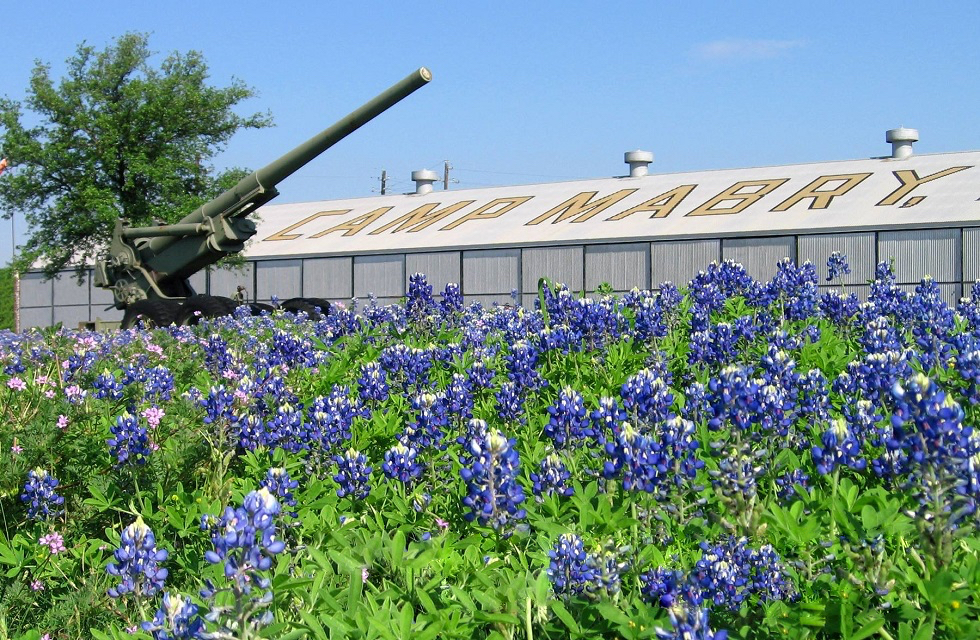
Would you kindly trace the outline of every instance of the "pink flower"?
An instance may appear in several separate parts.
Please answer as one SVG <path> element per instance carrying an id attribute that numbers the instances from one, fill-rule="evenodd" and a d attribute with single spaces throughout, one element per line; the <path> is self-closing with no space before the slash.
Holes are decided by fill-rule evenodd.
<path id="1" fill-rule="evenodd" d="M 32 591 L 42 591 L 45 587 L 42 581 L 35 579 L 30 583 L 30 587 Z"/>
<path id="2" fill-rule="evenodd" d="M 63 415 L 59 415 L 57 423 L 57 426 L 59 429 L 66 430 L 69 424 L 67 416 Z"/>
<path id="3" fill-rule="evenodd" d="M 18 391 L 22 391 L 26 389 L 26 383 L 20 378 L 15 376 L 9 379 L 6 384 L 7 384 L 8 388 Z"/>
<path id="4" fill-rule="evenodd" d="M 449 529 L 449 522 L 442 519 L 436 516 L 435 521 L 436 525 L 442 530 L 445 531 Z"/>
<path id="5" fill-rule="evenodd" d="M 48 546 L 49 550 L 52 555 L 55 555 L 66 550 L 63 537 L 58 532 L 53 532 L 39 538 L 39 544 Z"/>
<path id="6" fill-rule="evenodd" d="M 362 583 L 367 583 L 370 574 L 367 566 L 362 566 L 361 573 Z"/>
<path id="7" fill-rule="evenodd" d="M 11 452 L 16 455 L 23 453 L 23 449 L 20 445 L 16 444 L 15 444 L 11 446 Z"/>
<path id="8" fill-rule="evenodd" d="M 166 415 L 164 410 L 154 406 L 148 408 L 141 412 L 141 416 L 145 418 L 147 422 L 152 428 L 156 428 L 159 424 L 162 418 Z"/>

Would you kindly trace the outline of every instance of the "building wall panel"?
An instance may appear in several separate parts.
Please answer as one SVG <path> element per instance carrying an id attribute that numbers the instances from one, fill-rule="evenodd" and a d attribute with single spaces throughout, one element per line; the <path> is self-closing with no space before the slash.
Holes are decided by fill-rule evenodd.
<path id="1" fill-rule="evenodd" d="M 820 235 L 802 235 L 798 237 L 798 261 L 802 263 L 808 260 L 814 264 L 817 270 L 819 284 L 824 284 L 828 275 L 827 260 L 834 251 L 839 252 L 845 256 L 852 272 L 843 276 L 843 284 L 848 285 L 865 283 L 874 277 L 876 243 L 874 232 L 867 233 Z M 833 284 L 838 285 L 840 280 L 835 279 Z"/>
<path id="2" fill-rule="evenodd" d="M 77 330 L 79 323 L 90 321 L 89 312 L 89 306 L 87 305 L 61 305 L 53 307 L 53 320 L 54 324 L 61 323 L 64 328 Z"/>
<path id="3" fill-rule="evenodd" d="M 930 275 L 938 282 L 961 282 L 961 261 L 960 228 L 936 229 L 881 232 L 878 236 L 878 250 L 879 260 L 884 261 L 894 258 L 897 281 L 901 283 L 918 283 L 925 275 Z"/>
<path id="4" fill-rule="evenodd" d="M 89 300 L 91 305 L 96 308 L 102 308 L 114 304 L 114 297 L 111 290 L 95 286 L 93 273 L 89 271 Z"/>
<path id="5" fill-rule="evenodd" d="M 521 259 L 522 277 L 522 291 L 528 293 L 537 292 L 538 282 L 541 277 L 546 277 L 554 283 L 563 283 L 572 291 L 581 291 L 584 283 L 584 246 L 571 246 L 569 247 L 554 247 L 528 248 L 523 250 Z"/>
<path id="6" fill-rule="evenodd" d="M 463 252 L 463 295 L 502 294 L 508 299 L 511 292 L 520 286 L 520 249 L 504 249 L 502 250 L 479 250 Z"/>
<path id="7" fill-rule="evenodd" d="M 202 269 L 188 278 L 190 285 L 197 294 L 207 294 L 208 277 L 206 269 Z M 250 301 L 252 298 L 254 293 L 251 281 L 247 283 L 243 282 L 241 284 L 245 285 L 248 292 Z"/>
<path id="8" fill-rule="evenodd" d="M 848 294 L 853 293 L 857 295 L 859 301 L 863 302 L 867 301 L 870 291 L 869 285 L 865 284 L 861 285 L 845 285 L 843 288 L 843 293 Z M 841 287 L 837 286 L 818 286 L 818 295 L 822 296 L 831 291 L 841 291 Z"/>
<path id="9" fill-rule="evenodd" d="M 727 238 L 722 241 L 722 255 L 724 260 L 730 259 L 742 264 L 749 275 L 758 280 L 765 281 L 771 280 L 777 269 L 776 265 L 781 260 L 787 257 L 794 261 L 796 260 L 796 236 L 779 236 L 777 237 L 747 238 Z"/>
<path id="10" fill-rule="evenodd" d="M 585 282 L 587 291 L 592 292 L 601 284 L 608 283 L 616 291 L 627 291 L 635 287 L 645 289 L 650 287 L 650 243 L 640 244 L 621 244 L 586 246 L 585 251 Z"/>
<path id="11" fill-rule="evenodd" d="M 961 283 L 938 283 L 944 302 L 950 306 L 955 306 L 958 302 L 962 294 L 963 289 Z M 909 284 L 898 284 L 897 286 L 904 291 L 913 295 L 918 284 Z"/>
<path id="12" fill-rule="evenodd" d="M 711 262 L 721 260 L 721 240 L 696 240 L 661 242 L 651 242 L 651 285 L 655 288 L 668 281 L 682 288 L 700 271 L 704 270 Z"/>
<path id="13" fill-rule="evenodd" d="M 962 230 L 962 265 L 963 281 L 966 283 L 973 283 L 980 279 L 980 228 L 966 228 Z"/>
<path id="14" fill-rule="evenodd" d="M 124 315 L 124 311 L 116 309 L 113 307 L 107 308 L 103 305 L 91 305 L 89 312 L 90 321 L 100 320 L 103 321 L 112 322 L 121 321 Z"/>
<path id="15" fill-rule="evenodd" d="M 89 305 L 89 285 L 87 272 L 84 276 L 80 284 L 75 277 L 74 272 L 62 272 L 53 279 L 53 302 L 54 306 Z"/>
<path id="16" fill-rule="evenodd" d="M 477 294 L 464 296 L 464 304 L 468 306 L 474 303 L 478 302 L 486 308 L 492 308 L 495 303 L 502 306 L 507 305 L 513 305 L 514 302 L 509 293 L 499 293 L 497 294 Z"/>
<path id="17" fill-rule="evenodd" d="M 43 274 L 39 273 L 24 273 L 20 277 L 21 307 L 28 307 L 50 306 L 53 301 L 53 285 L 51 280 L 46 280 Z"/>
<path id="18" fill-rule="evenodd" d="M 414 253 L 405 255 L 405 276 L 404 291 L 408 291 L 408 279 L 416 273 L 424 274 L 429 285 L 433 287 L 434 296 L 445 289 L 446 284 L 451 283 L 460 284 L 462 273 L 462 258 L 460 252 L 438 252 L 434 253 Z"/>
<path id="19" fill-rule="evenodd" d="M 316 297 L 349 301 L 353 296 L 353 257 L 338 257 L 336 258 L 307 258 L 303 262 L 302 295 L 306 297 Z"/>
<path id="20" fill-rule="evenodd" d="M 373 294 L 379 298 L 391 297 L 396 298 L 404 295 L 405 269 L 405 259 L 404 254 L 389 255 L 356 256 L 353 263 L 354 281 L 354 296 L 365 300 L 369 294 Z"/>
<path id="21" fill-rule="evenodd" d="M 262 261 L 255 263 L 256 297 L 260 300 L 268 300 L 275 296 L 283 300 L 302 296 L 302 260 L 294 259 L 292 260 L 282 260 Z"/>
<path id="22" fill-rule="evenodd" d="M 22 330 L 35 327 L 48 327 L 53 325 L 53 310 L 51 306 L 45 306 L 43 307 L 29 307 L 20 309 L 20 322 Z"/>
<path id="23" fill-rule="evenodd" d="M 200 294 L 204 292 L 213 296 L 233 297 L 239 285 L 245 286 L 250 296 L 249 300 L 256 300 L 253 289 L 255 262 L 249 262 L 239 269 L 230 268 L 210 269 L 208 273 L 208 287 L 198 290 Z"/>

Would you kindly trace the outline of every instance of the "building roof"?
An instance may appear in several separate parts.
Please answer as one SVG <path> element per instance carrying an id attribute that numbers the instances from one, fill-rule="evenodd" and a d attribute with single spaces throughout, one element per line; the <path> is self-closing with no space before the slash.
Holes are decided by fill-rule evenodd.
<path id="1" fill-rule="evenodd" d="M 259 211 L 258 232 L 244 253 L 248 259 L 425 251 L 726 237 L 740 235 L 767 235 L 980 225 L 980 151 L 806 164 L 598 179 L 519 186 L 455 190 L 264 206 Z"/>

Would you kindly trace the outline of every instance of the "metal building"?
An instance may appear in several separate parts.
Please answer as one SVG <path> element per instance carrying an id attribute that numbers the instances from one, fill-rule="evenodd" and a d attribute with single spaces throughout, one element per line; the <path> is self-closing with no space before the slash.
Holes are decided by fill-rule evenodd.
<path id="1" fill-rule="evenodd" d="M 845 278 L 845 287 L 865 297 L 876 262 L 893 258 L 899 282 L 911 289 L 926 274 L 938 281 L 948 302 L 954 303 L 980 275 L 980 152 L 912 155 L 911 144 L 918 136 L 914 130 L 898 129 L 886 134 L 894 149 L 888 157 L 823 163 L 656 175 L 646 173 L 652 153 L 627 152 L 630 176 L 523 186 L 433 191 L 433 172 L 415 172 L 416 193 L 353 199 L 263 206 L 259 211 L 258 233 L 246 250 L 247 266 L 239 271 L 212 270 L 191 279 L 198 293 L 230 296 L 241 283 L 254 302 L 303 296 L 345 301 L 374 294 L 382 303 L 393 302 L 405 293 L 410 274 L 424 272 L 437 292 L 447 282 L 459 283 L 467 301 L 509 302 L 514 289 L 531 305 L 541 275 L 589 293 L 605 282 L 620 293 L 633 287 L 656 288 L 663 280 L 683 284 L 713 260 L 735 259 L 755 277 L 769 279 L 783 257 L 815 263 L 823 281 L 830 252 L 846 253 L 853 272 Z M 123 313 L 110 308 L 112 295 L 91 285 L 91 273 L 79 287 L 70 272 L 50 281 L 38 273 L 27 273 L 21 279 L 21 327 L 120 319 Z"/>

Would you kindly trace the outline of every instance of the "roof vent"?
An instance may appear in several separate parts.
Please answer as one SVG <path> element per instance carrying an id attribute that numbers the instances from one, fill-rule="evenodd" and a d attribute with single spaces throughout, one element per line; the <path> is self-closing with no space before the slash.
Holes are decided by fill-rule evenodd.
<path id="1" fill-rule="evenodd" d="M 416 183 L 416 189 L 415 193 L 420 195 L 429 193 L 433 191 L 433 183 L 437 181 L 439 177 L 437 173 L 433 171 L 425 169 L 413 171 L 410 178 Z"/>
<path id="2" fill-rule="evenodd" d="M 654 156 L 652 152 L 637 150 L 624 153 L 624 161 L 630 165 L 629 177 L 639 177 L 648 175 L 648 165 L 653 162 Z"/>
<path id="3" fill-rule="evenodd" d="M 892 143 L 892 159 L 905 159 L 913 155 L 912 143 L 919 141 L 919 132 L 915 129 L 901 127 L 899 128 L 886 131 L 886 142 Z"/>

